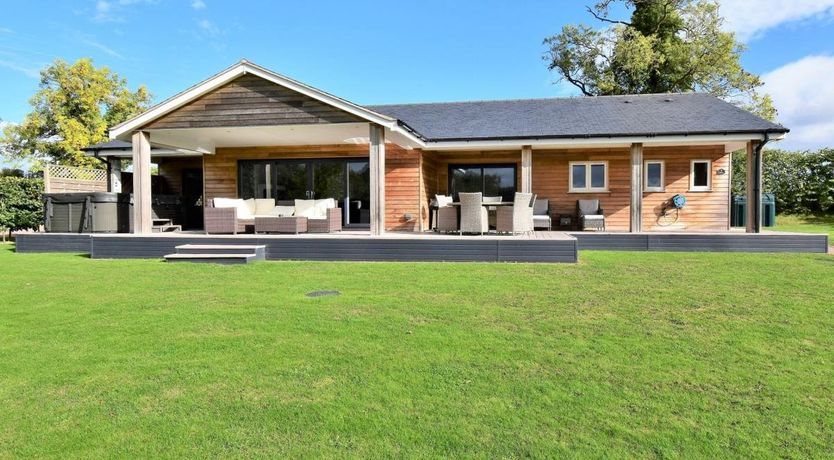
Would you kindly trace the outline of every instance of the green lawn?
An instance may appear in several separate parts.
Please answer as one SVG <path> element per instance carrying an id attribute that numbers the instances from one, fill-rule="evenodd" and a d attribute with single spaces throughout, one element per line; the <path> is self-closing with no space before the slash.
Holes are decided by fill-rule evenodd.
<path id="1" fill-rule="evenodd" d="M 777 226 L 773 230 L 791 232 L 814 233 L 827 233 L 829 236 L 829 244 L 834 245 L 834 215 L 778 215 L 776 219 Z"/>
<path id="2" fill-rule="evenodd" d="M 761 457 L 832 457 L 834 448 L 834 257 L 823 255 L 770 255 L 583 252 L 577 265 L 262 262 L 248 266 L 165 264 L 159 261 L 105 261 L 70 255 L 16 254 L 6 245 L 0 252 L 0 457 L 417 457 Z M 306 291 L 340 289 L 340 297 L 306 298 Z"/>

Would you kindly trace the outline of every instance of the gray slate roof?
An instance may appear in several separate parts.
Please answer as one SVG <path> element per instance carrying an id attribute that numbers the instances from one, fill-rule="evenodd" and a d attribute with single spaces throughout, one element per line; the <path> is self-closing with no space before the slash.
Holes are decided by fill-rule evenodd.
<path id="1" fill-rule="evenodd" d="M 365 106 L 371 110 L 399 119 L 427 140 L 437 141 L 492 139 L 602 137 L 702 134 L 783 133 L 789 131 L 781 125 L 767 121 L 711 95 L 696 93 L 508 100 Z"/>

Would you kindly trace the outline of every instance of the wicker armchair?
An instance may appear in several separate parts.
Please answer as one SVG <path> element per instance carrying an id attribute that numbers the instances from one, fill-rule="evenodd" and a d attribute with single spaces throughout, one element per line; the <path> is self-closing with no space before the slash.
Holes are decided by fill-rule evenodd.
<path id="1" fill-rule="evenodd" d="M 237 216 L 237 209 L 230 207 L 217 208 L 210 206 L 204 207 L 204 229 L 206 234 L 229 234 L 246 233 L 248 227 L 253 228 L 254 224 L 254 219 L 239 219 Z"/>
<path id="2" fill-rule="evenodd" d="M 533 195 L 529 193 L 516 193 L 514 197 L 514 203 L 512 207 L 502 207 L 498 209 L 497 216 L 496 231 L 504 233 L 513 233 L 511 234 L 532 232 L 534 230 L 533 223 L 533 207 L 531 202 L 533 201 Z"/>
<path id="3" fill-rule="evenodd" d="M 459 193 L 460 207 L 460 233 L 478 233 L 482 234 L 488 231 L 488 211 L 482 204 L 482 194 L 479 192 L 475 193 Z"/>
<path id="4" fill-rule="evenodd" d="M 338 207 L 327 209 L 327 217 L 324 219 L 315 219 L 309 218 L 307 221 L 307 233 L 330 233 L 337 232 L 342 230 L 342 210 Z"/>
<path id="5" fill-rule="evenodd" d="M 604 213 L 599 200 L 594 199 L 592 200 L 577 200 L 577 208 L 576 212 L 577 216 L 577 221 L 580 230 L 593 229 L 601 231 L 605 231 L 605 220 Z"/>
<path id="6" fill-rule="evenodd" d="M 452 200 L 451 196 L 440 195 L 436 195 L 437 209 L 436 208 L 435 230 L 439 232 L 455 232 L 459 230 L 458 225 L 458 209 L 450 204 Z"/>
<path id="7" fill-rule="evenodd" d="M 552 226 L 552 220 L 549 211 L 549 200 L 545 199 L 536 199 L 533 206 L 533 223 L 534 229 L 543 228 L 550 230 Z"/>

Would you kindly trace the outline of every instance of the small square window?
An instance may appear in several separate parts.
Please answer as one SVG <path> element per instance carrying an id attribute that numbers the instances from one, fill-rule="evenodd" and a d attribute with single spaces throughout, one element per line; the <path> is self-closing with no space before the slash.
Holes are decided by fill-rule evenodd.
<path id="1" fill-rule="evenodd" d="M 644 191 L 655 192 L 660 192 L 664 191 L 664 183 L 665 167 L 664 162 L 655 160 L 656 161 L 646 161 L 644 171 Z"/>
<path id="2" fill-rule="evenodd" d="M 690 191 L 709 191 L 711 188 L 711 161 L 707 160 L 692 160 L 691 164 L 690 179 Z"/>

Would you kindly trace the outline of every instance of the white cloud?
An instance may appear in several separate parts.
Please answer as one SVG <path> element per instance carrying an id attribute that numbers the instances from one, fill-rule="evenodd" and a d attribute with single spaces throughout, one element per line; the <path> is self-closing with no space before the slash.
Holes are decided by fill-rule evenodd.
<path id="1" fill-rule="evenodd" d="M 99 22 L 103 23 L 107 22 L 118 23 L 126 21 L 123 9 L 132 5 L 141 3 L 146 4 L 155 4 L 159 0 L 97 0 L 95 3 L 94 12 L 91 18 L 94 22 Z"/>
<path id="2" fill-rule="evenodd" d="M 206 34 L 210 36 L 214 36 L 223 35 L 225 32 L 216 25 L 207 19 L 203 19 L 197 23 L 198 27 Z"/>
<path id="3" fill-rule="evenodd" d="M 834 18 L 834 0 L 719 0 L 721 6 L 720 10 L 726 21 L 726 29 L 736 32 L 740 40 L 746 42 L 759 36 L 765 31 L 782 24 L 810 19 L 829 19 Z"/>
<path id="4" fill-rule="evenodd" d="M 823 147 L 834 147 L 834 85 L 827 83 L 834 74 L 834 56 L 819 55 L 805 57 L 797 61 L 789 63 L 762 76 L 765 83 L 764 91 L 773 97 L 774 103 L 779 112 L 779 121 L 792 130 L 784 141 L 780 143 L 782 148 L 799 149 L 815 149 Z"/>
<path id="5" fill-rule="evenodd" d="M 191 7 L 196 10 L 200 10 L 206 8 L 206 3 L 202 0 L 193 0 L 191 3 Z"/>
<path id="6" fill-rule="evenodd" d="M 95 11 L 92 20 L 96 22 L 124 22 L 124 18 L 116 12 L 113 4 L 106 0 L 98 0 L 95 5 Z"/>
<path id="7" fill-rule="evenodd" d="M 83 39 L 82 42 L 103 52 L 111 56 L 121 59 L 125 59 L 125 57 L 121 54 L 109 47 L 94 40 L 90 39 Z"/>
<path id="8" fill-rule="evenodd" d="M 0 33 L 11 34 L 15 33 L 14 32 L 12 29 L 4 27 L 0 27 Z"/>
<path id="9" fill-rule="evenodd" d="M 15 71 L 22 73 L 30 77 L 38 79 L 40 78 L 40 68 L 18 62 L 11 60 L 0 60 L 0 67 L 4 67 L 9 69 Z"/>

